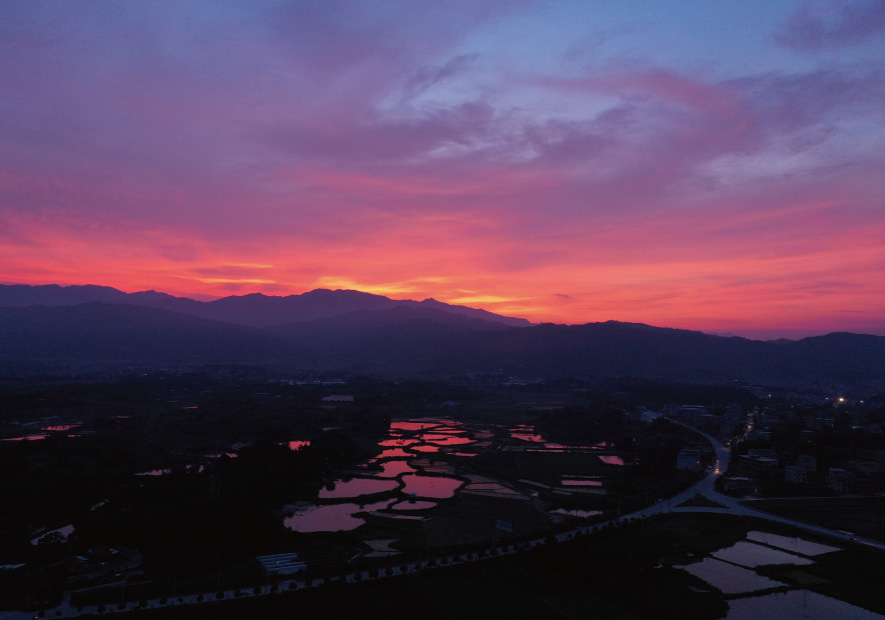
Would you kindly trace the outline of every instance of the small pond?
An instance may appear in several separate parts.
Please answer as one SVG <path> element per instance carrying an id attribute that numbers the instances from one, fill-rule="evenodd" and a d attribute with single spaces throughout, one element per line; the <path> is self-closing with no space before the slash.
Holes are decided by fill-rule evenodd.
<path id="1" fill-rule="evenodd" d="M 435 507 L 438 503 L 424 500 L 406 500 L 397 503 L 391 506 L 390 509 L 399 511 L 418 510 L 423 510 Z"/>
<path id="2" fill-rule="evenodd" d="M 556 515 L 584 518 L 589 518 L 603 514 L 602 511 L 594 510 L 566 509 L 558 509 L 551 511 L 551 514 Z"/>
<path id="3" fill-rule="evenodd" d="M 787 585 L 757 574 L 751 570 L 733 565 L 714 558 L 706 558 L 700 562 L 680 567 L 685 571 L 705 581 L 725 594 L 733 594 L 746 593 Z"/>
<path id="4" fill-rule="evenodd" d="M 454 496 L 456 490 L 464 484 L 463 480 L 440 476 L 428 476 L 417 474 L 409 474 L 402 477 L 405 493 L 415 495 L 419 497 L 440 498 L 449 498 Z"/>
<path id="5" fill-rule="evenodd" d="M 808 556 L 813 556 L 840 550 L 840 548 L 803 540 L 799 538 L 788 537 L 771 533 L 756 531 L 751 531 L 746 534 L 748 540 L 762 543 L 789 551 Z"/>
<path id="6" fill-rule="evenodd" d="M 603 483 L 601 480 L 585 479 L 562 479 L 561 482 L 562 486 L 585 487 L 601 487 Z"/>
<path id="7" fill-rule="evenodd" d="M 409 465 L 407 461 L 403 460 L 389 460 L 381 463 L 382 470 L 380 472 L 374 473 L 374 476 L 382 478 L 394 478 L 405 473 L 415 473 L 417 470 Z"/>
<path id="8" fill-rule="evenodd" d="M 879 614 L 821 594 L 804 590 L 792 590 L 787 592 L 773 593 L 761 596 L 735 599 L 729 601 L 729 611 L 724 620 L 785 620 L 795 618 L 814 620 L 879 620 L 884 617 Z"/>
<path id="9" fill-rule="evenodd" d="M 68 537 L 75 531 L 75 525 L 71 524 L 66 526 L 46 532 L 40 536 L 31 540 L 31 545 L 38 545 L 48 540 L 53 540 L 59 542 L 67 541 Z"/>
<path id="10" fill-rule="evenodd" d="M 75 422 L 77 423 L 50 425 L 41 427 L 40 431 L 58 432 L 62 432 L 71 430 L 80 427 L 82 424 L 82 422 Z"/>
<path id="11" fill-rule="evenodd" d="M 402 421 L 398 422 L 392 422 L 390 426 L 390 430 L 415 431 L 438 427 L 442 425 L 439 421 L 426 422 L 422 421 Z"/>
<path id="12" fill-rule="evenodd" d="M 740 541 L 731 547 L 719 550 L 710 555 L 715 558 L 749 568 L 754 568 L 758 566 L 776 564 L 785 564 L 802 565 L 813 564 L 812 560 L 800 556 L 747 541 Z"/>
<path id="13" fill-rule="evenodd" d="M 463 445 L 473 443 L 473 440 L 467 437 L 462 436 L 435 434 L 428 434 L 421 437 L 422 441 L 440 445 Z"/>
<path id="14" fill-rule="evenodd" d="M 284 526 L 294 531 L 301 532 L 322 532 L 347 531 L 355 529 L 364 524 L 365 520 L 354 515 L 360 512 L 370 512 L 383 509 L 395 501 L 389 498 L 388 500 L 361 506 L 354 503 L 344 503 L 318 506 L 314 505 L 301 508 L 293 514 L 284 520 Z"/>
<path id="15" fill-rule="evenodd" d="M 397 488 L 400 484 L 395 480 L 387 480 L 372 478 L 354 478 L 346 481 L 338 480 L 333 483 L 333 488 L 330 489 L 325 487 L 320 490 L 318 497 L 322 499 L 355 498 L 360 496 L 391 491 Z"/>
<path id="16" fill-rule="evenodd" d="M 167 475 L 172 473 L 172 469 L 157 469 L 148 471 L 142 472 L 134 474 L 137 476 L 160 476 Z"/>
<path id="17" fill-rule="evenodd" d="M 376 456 L 374 460 L 378 460 L 390 458 L 407 458 L 412 457 L 415 455 L 400 448 L 390 448 L 383 451 Z"/>
<path id="18" fill-rule="evenodd" d="M 412 444 L 419 443 L 418 439 L 410 438 L 412 439 L 400 438 L 392 438 L 380 441 L 378 445 L 382 447 L 400 447 L 407 446 Z"/>

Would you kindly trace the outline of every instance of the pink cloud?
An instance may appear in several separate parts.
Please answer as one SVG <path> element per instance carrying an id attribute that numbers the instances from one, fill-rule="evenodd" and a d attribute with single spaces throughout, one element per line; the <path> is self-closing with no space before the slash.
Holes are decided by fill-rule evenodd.
<path id="1" fill-rule="evenodd" d="M 577 322 L 614 318 L 684 326 L 806 321 L 849 314 L 856 325 L 881 311 L 882 170 L 881 135 L 885 82 L 876 64 L 801 66 L 723 76 L 710 69 L 673 65 L 660 58 L 603 61 L 604 72 L 593 72 L 561 58 L 534 65 L 534 79 L 517 78 L 499 65 L 516 66 L 533 50 L 499 50 L 483 45 L 508 15 L 539 16 L 519 3 L 402 3 L 370 8 L 347 2 L 302 2 L 278 5 L 220 5 L 210 14 L 181 2 L 174 21 L 161 9 L 137 5 L 99 16 L 86 5 L 38 12 L 3 6 L 0 69 L 4 92 L 0 122 L 0 279 L 23 282 L 97 283 L 209 297 L 234 291 L 297 292 L 335 282 L 403 296 L 482 300 L 491 309 L 546 320 Z M 855 14 L 839 5 L 821 46 L 833 45 Z"/>

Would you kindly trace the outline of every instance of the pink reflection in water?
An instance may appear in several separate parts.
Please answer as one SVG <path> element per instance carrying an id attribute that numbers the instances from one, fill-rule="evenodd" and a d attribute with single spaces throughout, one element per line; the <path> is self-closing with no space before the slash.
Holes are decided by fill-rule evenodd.
<path id="1" fill-rule="evenodd" d="M 383 451 L 377 456 L 375 460 L 390 458 L 406 458 L 414 456 L 413 454 L 404 450 L 400 448 L 391 448 Z"/>
<path id="2" fill-rule="evenodd" d="M 390 491 L 398 487 L 399 483 L 394 480 L 382 480 L 371 478 L 355 478 L 348 481 L 336 481 L 334 488 L 331 490 L 324 488 L 320 490 L 318 497 L 322 499 L 351 498 Z"/>
<path id="3" fill-rule="evenodd" d="M 468 437 L 458 436 L 440 435 L 426 434 L 421 439 L 428 442 L 440 445 L 460 445 L 472 443 L 474 441 Z"/>
<path id="4" fill-rule="evenodd" d="M 393 510 L 405 511 L 410 510 L 422 510 L 432 508 L 436 506 L 436 502 L 421 500 L 405 500 L 397 503 L 390 507 Z"/>
<path id="5" fill-rule="evenodd" d="M 602 487 L 602 482 L 598 480 L 589 480 L 585 479 L 579 480 L 569 479 L 565 479 L 561 481 L 562 486 L 574 486 L 597 487 Z"/>
<path id="6" fill-rule="evenodd" d="M 295 441 L 290 441 L 285 445 L 288 445 L 289 449 L 293 451 L 297 451 L 302 448 L 310 446 L 310 441 L 306 440 L 293 440 Z"/>
<path id="7" fill-rule="evenodd" d="M 45 434 L 34 434 L 30 435 L 3 439 L 3 441 L 28 441 L 43 440 L 49 436 Z"/>
<path id="8" fill-rule="evenodd" d="M 543 436 L 538 434 L 534 434 L 519 432 L 511 432 L 511 436 L 512 438 L 528 442 L 537 443 L 543 443 L 545 440 Z"/>
<path id="9" fill-rule="evenodd" d="M 535 429 L 533 425 L 525 424 L 520 424 L 510 429 L 510 434 L 511 438 L 532 443 L 543 443 L 546 441 L 543 435 L 535 433 Z"/>
<path id="10" fill-rule="evenodd" d="M 602 512 L 597 510 L 583 510 L 575 509 L 571 510 L 561 509 L 551 511 L 551 514 L 576 517 L 583 518 L 588 518 L 593 516 L 597 516 L 602 514 Z"/>
<path id="11" fill-rule="evenodd" d="M 614 465 L 625 465 L 625 461 L 621 457 L 613 455 L 597 455 L 599 459 L 603 462 L 607 464 Z"/>
<path id="12" fill-rule="evenodd" d="M 167 475 L 172 473 L 172 469 L 155 469 L 157 470 L 152 470 L 144 472 L 136 473 L 135 476 L 158 476 Z"/>
<path id="13" fill-rule="evenodd" d="M 382 447 L 407 446 L 418 442 L 418 440 L 416 439 L 392 438 L 381 441 L 378 445 Z"/>
<path id="14" fill-rule="evenodd" d="M 54 425 L 46 426 L 41 428 L 42 431 L 50 431 L 59 432 L 68 431 L 72 429 L 76 428 L 82 425 L 82 422 L 79 422 L 71 424 Z"/>
<path id="15" fill-rule="evenodd" d="M 414 446 L 410 449 L 417 452 L 423 452 L 428 453 L 437 452 L 440 450 L 440 446 L 434 445 L 422 445 L 418 446 Z"/>
<path id="16" fill-rule="evenodd" d="M 449 426 L 434 428 L 432 432 L 437 433 L 452 434 L 463 433 L 464 429 L 462 428 L 463 424 L 459 424 L 451 423 L 451 425 Z"/>
<path id="17" fill-rule="evenodd" d="M 577 445 L 569 445 L 557 443 L 545 443 L 544 447 L 551 450 L 586 450 L 593 449 L 589 446 Z"/>
<path id="18" fill-rule="evenodd" d="M 389 499 L 384 501 L 362 506 L 354 503 L 347 503 L 307 507 L 284 519 L 284 526 L 297 532 L 346 531 L 353 530 L 364 524 L 366 520 L 354 516 L 355 513 L 364 512 L 370 512 L 383 509 L 390 505 L 395 499 Z"/>
<path id="19" fill-rule="evenodd" d="M 449 498 L 454 496 L 456 490 L 465 483 L 459 479 L 437 476 L 428 476 L 417 474 L 412 475 L 405 475 L 401 478 L 405 486 L 403 491 L 407 494 L 413 494 L 420 497 L 441 498 Z"/>
<path id="20" fill-rule="evenodd" d="M 390 428 L 392 430 L 402 430 L 411 431 L 422 430 L 441 426 L 441 423 L 437 422 L 423 422 L 406 421 L 402 422 L 395 422 L 391 423 Z"/>
<path id="21" fill-rule="evenodd" d="M 382 471 L 376 474 L 377 477 L 386 478 L 393 478 L 405 473 L 412 473 L 417 471 L 404 460 L 391 460 L 382 463 Z"/>

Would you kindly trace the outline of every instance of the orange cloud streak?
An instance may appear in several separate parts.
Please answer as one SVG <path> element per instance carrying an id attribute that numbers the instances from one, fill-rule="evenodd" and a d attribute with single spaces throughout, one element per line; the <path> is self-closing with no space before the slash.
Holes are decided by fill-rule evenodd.
<path id="1" fill-rule="evenodd" d="M 585 242 L 576 245 L 566 233 L 537 238 L 530 250 L 542 259 L 523 261 L 527 248 L 491 230 L 486 238 L 457 234 L 461 228 L 476 224 L 449 217 L 431 223 L 406 218 L 386 223 L 386 234 L 355 244 L 326 245 L 308 238 L 281 235 L 252 242 L 245 240 L 232 249 L 224 243 L 214 243 L 194 231 L 137 226 L 132 223 L 79 222 L 57 218 L 3 214 L 7 225 L 0 251 L 0 280 L 9 283 L 103 284 L 130 291 L 152 288 L 173 294 L 204 299 L 258 291 L 270 294 L 292 294 L 320 287 L 357 289 L 398 298 L 433 298 L 541 321 L 577 323 L 614 319 L 693 329 L 733 329 L 758 327 L 831 328 L 852 324 L 861 330 L 885 314 L 885 293 L 870 284 L 882 272 L 881 240 L 885 231 L 874 227 L 829 235 L 815 245 L 783 241 L 786 250 L 761 244 L 749 253 L 746 245 L 716 251 L 715 217 L 686 213 L 665 225 L 634 223 L 628 237 L 616 234 L 618 220 L 597 227 L 601 232 L 594 238 L 592 231 L 576 231 Z M 746 218 L 746 224 L 793 215 L 789 212 Z M 663 233 L 669 245 L 652 242 Z M 627 241 L 629 252 L 617 247 Z"/>

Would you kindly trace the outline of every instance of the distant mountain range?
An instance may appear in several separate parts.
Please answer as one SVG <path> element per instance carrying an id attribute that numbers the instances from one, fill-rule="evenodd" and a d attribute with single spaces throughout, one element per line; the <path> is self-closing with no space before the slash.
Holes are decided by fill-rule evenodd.
<path id="1" fill-rule="evenodd" d="M 0 286 L 0 361 L 75 361 L 162 364 L 205 363 L 279 363 L 291 368 L 360 372 L 393 375 L 481 373 L 499 369 L 508 374 L 526 377 L 581 376 L 637 376 L 668 380 L 703 382 L 815 383 L 881 380 L 885 375 L 885 337 L 839 333 L 793 341 L 759 341 L 630 323 L 610 322 L 579 325 L 531 325 L 528 321 L 434 301 L 400 301 L 356 291 L 318 290 L 286 297 L 251 295 L 229 297 L 212 302 L 200 302 L 153 292 L 127 294 L 108 287 L 15 286 Z"/>
<path id="2" fill-rule="evenodd" d="M 151 290 L 127 294 L 115 288 L 94 285 L 74 286 L 45 285 L 41 286 L 19 285 L 0 285 L 0 307 L 21 307 L 37 305 L 54 306 L 69 306 L 92 302 L 133 305 L 162 309 L 219 321 L 255 327 L 263 327 L 336 316 L 363 310 L 383 310 L 397 308 L 429 308 L 517 327 L 532 325 L 526 319 L 506 317 L 483 310 L 426 299 L 420 302 L 409 300 L 394 300 L 387 297 L 353 290 L 339 290 L 317 289 L 299 295 L 269 296 L 257 293 L 240 296 L 231 296 L 208 302 L 173 296 Z"/>

